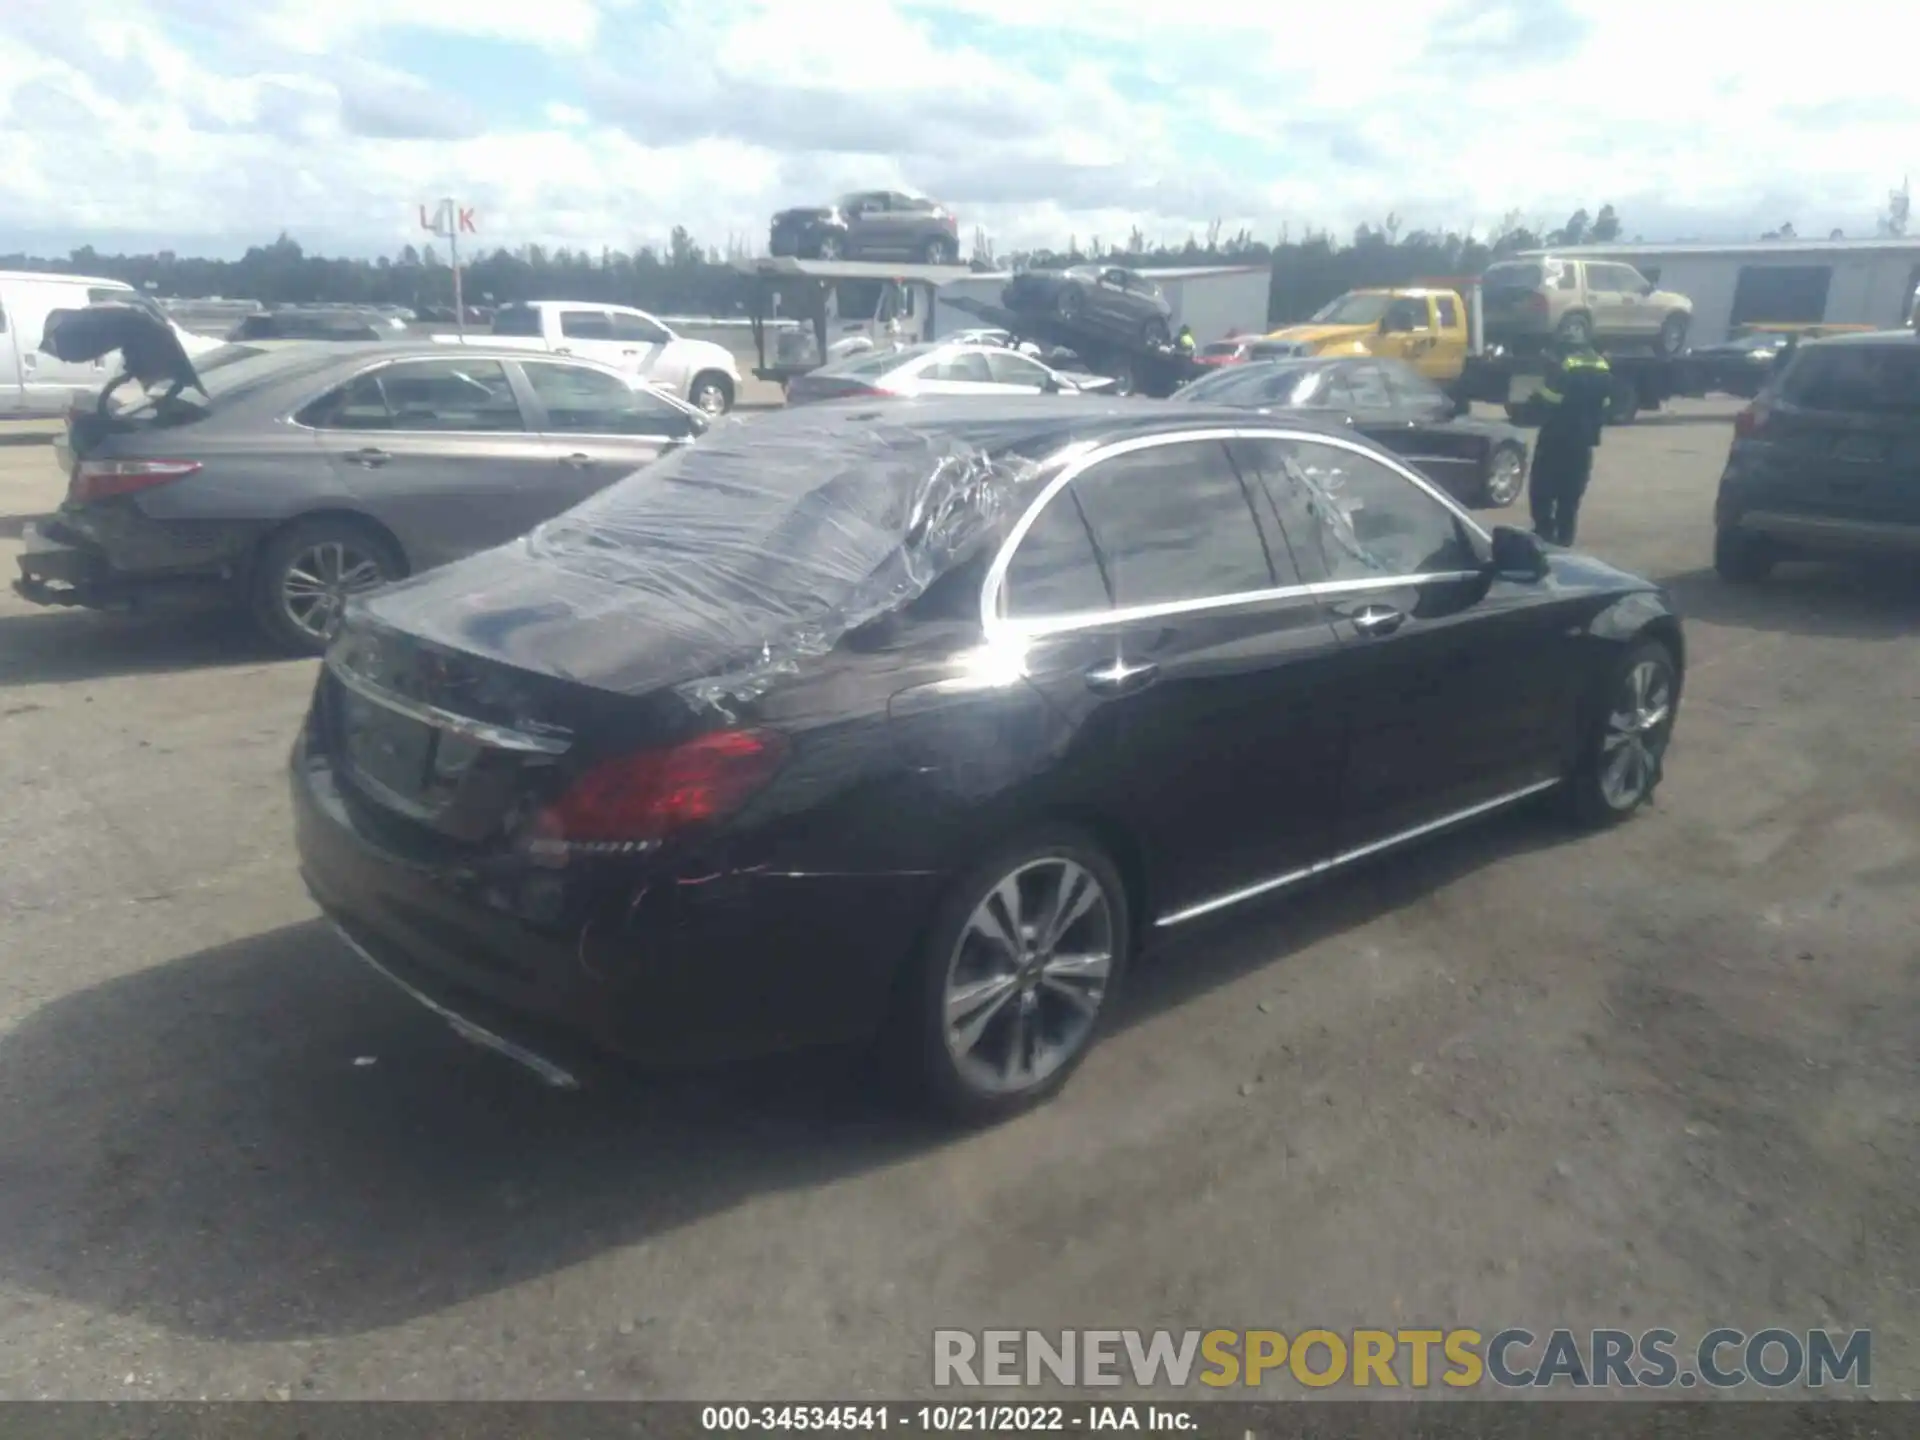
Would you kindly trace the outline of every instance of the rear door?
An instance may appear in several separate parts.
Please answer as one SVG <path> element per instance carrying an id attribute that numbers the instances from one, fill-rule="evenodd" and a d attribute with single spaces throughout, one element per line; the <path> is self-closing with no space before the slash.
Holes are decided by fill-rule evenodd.
<path id="1" fill-rule="evenodd" d="M 1037 535 L 1070 536 L 1077 521 L 1086 523 L 1115 604 L 1105 614 L 1041 618 L 1028 661 L 1062 707 L 1091 707 L 1104 765 L 1081 800 L 1116 815 L 1141 844 L 1155 882 L 1155 909 L 1162 918 L 1199 909 L 1302 868 L 1325 852 L 1338 799 L 1339 721 L 1317 695 L 1318 680 L 1339 651 L 1334 632 L 1258 513 L 1222 438 L 1159 437 L 1124 443 L 1078 475 L 1050 501 L 1009 567 L 1008 614 L 1029 624 L 1029 593 L 1044 593 L 1057 569 L 1045 554 L 1028 553 Z"/>
<path id="2" fill-rule="evenodd" d="M 907 387 L 910 393 L 921 395 L 977 395 L 999 393 L 1020 393 L 996 383 L 986 355 L 977 349 L 935 355 L 920 362 Z"/>
<path id="3" fill-rule="evenodd" d="M 611 315 L 605 309 L 557 305 L 555 320 L 559 336 L 552 346 L 555 353 L 579 356 L 629 372 L 636 371 L 635 358 L 627 352 L 638 350 L 636 342 L 616 339 Z"/>
<path id="4" fill-rule="evenodd" d="M 1549 587 L 1486 579 L 1461 516 L 1419 483 L 1363 450 L 1332 439 L 1304 436 L 1259 441 L 1259 469 L 1300 574 L 1317 588 L 1342 643 L 1341 665 L 1318 692 L 1320 701 L 1345 715 L 1348 746 L 1341 806 L 1341 849 L 1366 846 L 1555 778 L 1565 756 L 1579 641 L 1568 634 Z"/>
<path id="5" fill-rule="evenodd" d="M 1612 337 L 1632 337 L 1636 332 L 1636 322 L 1631 303 L 1639 298 L 1624 291 L 1624 267 L 1608 263 L 1582 261 L 1587 303 L 1596 335 Z"/>
<path id="6" fill-rule="evenodd" d="M 301 411 L 342 486 L 361 508 L 388 526 L 401 541 L 415 570 L 427 568 L 512 539 L 565 507 L 556 492 L 554 447 L 532 427 L 501 361 L 459 356 L 412 359 L 373 366 Z"/>
<path id="7" fill-rule="evenodd" d="M 619 349 L 619 368 L 641 377 L 653 377 L 660 370 L 662 358 L 672 337 L 665 328 L 649 317 L 636 311 L 613 309 L 608 312 L 612 337 Z M 658 379 L 684 388 L 686 376 L 660 374 Z"/>
<path id="8" fill-rule="evenodd" d="M 1003 390 L 1007 393 L 1030 394 L 1047 393 L 1053 386 L 1052 372 L 1034 361 L 1013 351 L 996 349 L 987 352 L 985 358 L 990 375 L 997 390 Z"/>
<path id="9" fill-rule="evenodd" d="M 1846 522 L 1920 525 L 1920 351 L 1911 340 L 1897 339 L 1887 343 L 1829 342 L 1802 347 L 1781 380 L 1758 445 L 1758 459 L 1747 493 L 1748 508 L 1781 511 Z"/>
<path id="10" fill-rule="evenodd" d="M 666 399 L 620 377 L 595 368 L 563 362 L 530 359 L 519 364 L 531 397 L 534 423 L 551 445 L 549 480 L 555 513 L 572 506 L 615 480 L 692 441 L 697 427 L 692 417 Z"/>

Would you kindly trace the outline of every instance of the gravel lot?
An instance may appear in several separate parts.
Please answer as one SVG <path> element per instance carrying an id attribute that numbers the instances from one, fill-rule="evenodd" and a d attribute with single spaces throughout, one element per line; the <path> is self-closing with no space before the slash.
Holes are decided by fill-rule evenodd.
<path id="1" fill-rule="evenodd" d="M 1519 814 L 1194 936 L 1140 972 L 1123 1021 L 1056 1104 L 993 1133 L 935 1135 L 866 1096 L 846 1063 L 831 1057 L 575 1096 L 544 1092 L 381 987 L 318 926 L 293 870 L 281 767 L 314 667 L 272 659 L 235 626 L 45 613 L 0 597 L 0 1376 L 4 1397 L 820 1397 L 924 1393 L 934 1326 L 1653 1326 L 1874 1326 L 1876 1394 L 1917 1390 L 1920 1037 L 1920 585 L 1805 569 L 1751 594 L 1722 587 L 1708 569 L 1711 494 L 1728 441 L 1728 404 L 1689 403 L 1607 438 L 1581 543 L 1670 584 L 1691 621 L 1692 672 L 1665 788 L 1651 813 L 1597 838 Z M 54 505 L 61 485 L 44 444 L 0 445 L 0 564 L 11 577 L 20 519 Z"/>

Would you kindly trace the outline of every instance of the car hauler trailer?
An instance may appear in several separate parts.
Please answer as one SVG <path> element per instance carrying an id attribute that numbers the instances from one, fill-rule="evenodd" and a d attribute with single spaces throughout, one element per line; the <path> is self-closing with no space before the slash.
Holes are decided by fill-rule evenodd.
<path id="1" fill-rule="evenodd" d="M 1504 406 L 1510 420 L 1521 420 L 1527 401 L 1542 385 L 1553 360 L 1546 341 L 1535 345 L 1491 345 L 1486 342 L 1482 292 L 1477 280 L 1456 278 L 1419 281 L 1419 285 L 1456 289 L 1465 299 L 1469 324 L 1469 355 L 1454 392 L 1458 398 Z M 1686 353 L 1665 357 L 1651 343 L 1599 342 L 1596 347 L 1607 359 L 1614 386 L 1610 418 L 1612 424 L 1629 424 L 1642 412 L 1657 410 L 1671 398 L 1705 396 L 1711 383 L 1709 368 Z"/>
<path id="2" fill-rule="evenodd" d="M 1054 315 L 1019 313 L 982 299 L 942 297 L 941 304 L 1045 349 L 1066 350 L 1077 356 L 1089 371 L 1114 380 L 1112 394 L 1166 396 L 1195 377 L 1211 372 L 1173 347 L 1120 341 L 1092 324 Z"/>
<path id="3" fill-rule="evenodd" d="M 850 353 L 887 344 L 908 344 L 935 338 L 935 292 L 943 282 L 969 275 L 967 266 L 808 260 L 780 257 L 736 261 L 736 267 L 753 278 L 748 312 L 757 359 L 754 376 L 785 385 L 790 379 Z M 773 323 L 776 319 L 796 322 L 782 327 Z"/>

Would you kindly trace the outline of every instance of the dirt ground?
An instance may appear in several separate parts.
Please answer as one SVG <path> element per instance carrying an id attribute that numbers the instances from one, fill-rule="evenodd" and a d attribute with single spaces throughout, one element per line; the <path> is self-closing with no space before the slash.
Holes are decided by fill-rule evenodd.
<path id="1" fill-rule="evenodd" d="M 957 1138 L 931 1132 L 863 1093 L 848 1065 L 831 1057 L 577 1096 L 548 1092 L 458 1039 L 361 969 L 316 921 L 292 867 L 281 767 L 314 667 L 268 657 L 235 626 L 45 613 L 0 597 L 0 1397 L 840 1397 L 926 1394 L 935 1327 L 1672 1327 L 1873 1327 L 1876 1395 L 1919 1389 L 1920 1031 L 1920 583 L 1806 568 L 1751 593 L 1725 588 L 1708 569 L 1711 494 L 1728 443 L 1730 406 L 1700 402 L 1610 435 L 1600 455 L 1581 545 L 1668 583 L 1689 620 L 1693 664 L 1666 784 L 1650 813 L 1597 837 L 1517 814 L 1192 936 L 1142 968 L 1119 1025 L 1054 1105 L 1001 1129 Z M 44 444 L 0 445 L 0 564 L 10 576 L 20 519 L 55 504 L 60 486 Z"/>

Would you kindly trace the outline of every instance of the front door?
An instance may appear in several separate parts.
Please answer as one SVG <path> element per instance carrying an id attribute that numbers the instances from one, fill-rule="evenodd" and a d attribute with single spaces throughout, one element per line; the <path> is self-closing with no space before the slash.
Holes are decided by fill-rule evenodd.
<path id="1" fill-rule="evenodd" d="M 1346 716 L 1348 749 L 1341 802 L 1341 847 L 1345 850 L 1382 840 L 1554 778 L 1562 761 L 1576 646 L 1539 602 L 1539 588 L 1488 579 L 1462 517 L 1418 481 L 1355 447 L 1304 437 L 1260 442 L 1260 470 L 1302 573 L 1317 586 L 1341 641 L 1341 665 L 1320 694 Z"/>
<path id="2" fill-rule="evenodd" d="M 511 540 L 565 507 L 556 489 L 553 446 L 530 425 L 501 361 L 457 356 L 376 365 L 302 412 L 344 493 L 362 510 L 387 526 L 402 543 L 414 570 L 429 568 Z"/>
<path id="3" fill-rule="evenodd" d="M 560 308 L 558 319 L 560 335 L 553 348 L 558 353 L 596 361 L 632 373 L 637 373 L 634 342 L 616 339 L 612 316 L 602 308 Z"/>
<path id="4" fill-rule="evenodd" d="M 528 360 L 520 363 L 533 404 L 533 423 L 552 444 L 550 481 L 556 514 L 694 438 L 698 423 L 685 411 L 641 385 L 602 370 L 555 360 Z"/>
<path id="5" fill-rule="evenodd" d="M 1106 768 L 1104 782 L 1082 799 L 1116 815 L 1140 844 L 1156 884 L 1153 907 L 1161 919 L 1207 908 L 1243 891 L 1296 872 L 1327 853 L 1338 794 L 1340 721 L 1319 699 L 1317 679 L 1339 656 L 1339 642 L 1312 597 L 1297 584 L 1283 546 L 1275 562 L 1275 527 L 1262 520 L 1222 441 L 1156 437 L 1090 467 L 1052 500 L 1017 552 L 1008 580 L 1009 615 L 1027 624 L 1060 569 L 1041 548 L 1060 549 L 1084 519 L 1114 605 L 1104 614 L 1052 617 L 1028 662 L 1046 667 L 1036 678 L 1065 705 L 1087 708 Z"/>

